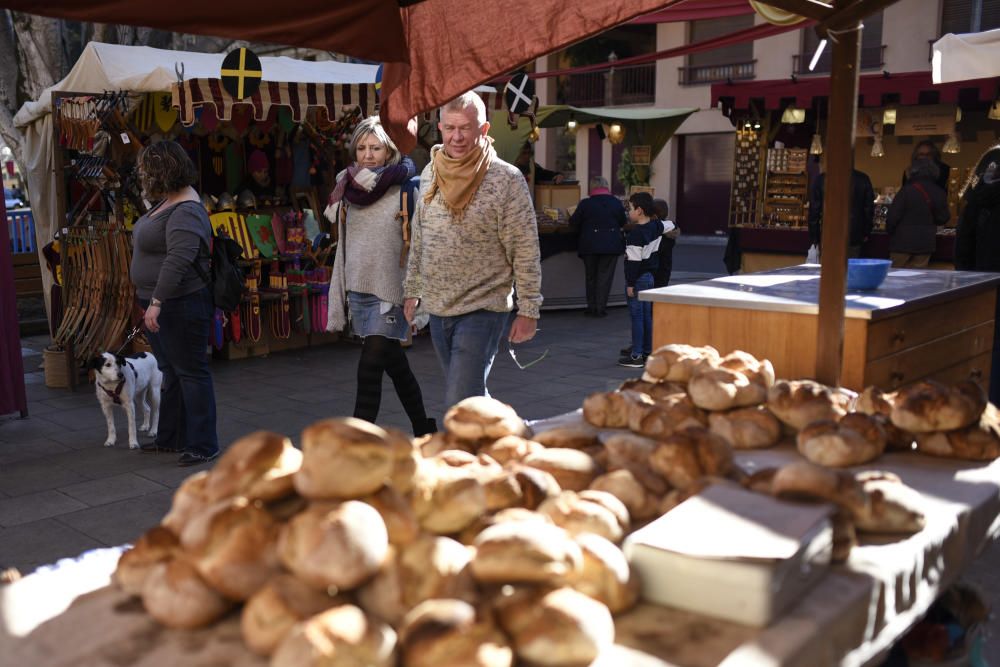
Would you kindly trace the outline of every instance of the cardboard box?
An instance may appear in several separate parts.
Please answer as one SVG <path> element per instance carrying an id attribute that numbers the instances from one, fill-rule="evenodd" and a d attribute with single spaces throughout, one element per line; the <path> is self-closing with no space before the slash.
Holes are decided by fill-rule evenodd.
<path id="1" fill-rule="evenodd" d="M 679 608 L 756 627 L 766 627 L 806 593 L 827 571 L 832 550 L 831 506 L 794 504 L 737 488 L 714 484 L 631 535 L 625 542 L 624 552 L 642 581 L 642 596 L 650 602 Z"/>

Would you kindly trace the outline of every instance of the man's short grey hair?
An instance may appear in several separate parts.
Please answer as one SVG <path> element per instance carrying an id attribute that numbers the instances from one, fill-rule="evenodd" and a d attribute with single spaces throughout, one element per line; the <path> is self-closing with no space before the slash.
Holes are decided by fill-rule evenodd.
<path id="1" fill-rule="evenodd" d="M 352 135 L 348 148 L 351 161 L 355 162 L 357 158 L 357 145 L 364 137 L 370 134 L 386 147 L 387 153 L 386 166 L 398 164 L 401 160 L 402 156 L 400 151 L 383 128 L 379 116 L 373 115 L 362 120 L 356 127 Z"/>
<path id="2" fill-rule="evenodd" d="M 591 190 L 599 188 L 609 189 L 608 181 L 602 176 L 592 176 L 589 181 L 589 186 Z"/>
<path id="3" fill-rule="evenodd" d="M 909 171 L 909 175 L 911 179 L 922 178 L 935 181 L 940 177 L 940 171 L 937 165 L 931 159 L 921 158 L 912 161 Z"/>
<path id="4" fill-rule="evenodd" d="M 480 127 L 488 120 L 485 105 L 483 101 L 479 95 L 473 91 L 469 91 L 448 102 L 441 108 L 440 113 L 442 120 L 444 114 L 448 112 L 457 112 L 466 113 L 471 106 L 475 108 L 478 125 Z"/>

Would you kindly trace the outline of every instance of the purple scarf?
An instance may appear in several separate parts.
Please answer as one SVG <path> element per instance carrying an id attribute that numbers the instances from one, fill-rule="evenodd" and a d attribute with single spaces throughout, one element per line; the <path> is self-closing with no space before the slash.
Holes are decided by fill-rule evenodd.
<path id="1" fill-rule="evenodd" d="M 331 193 L 329 201 L 331 205 L 338 203 L 342 199 L 346 199 L 349 203 L 360 206 L 368 206 L 379 200 L 391 186 L 401 184 L 416 174 L 415 165 L 409 157 L 403 157 L 399 164 L 372 169 L 378 177 L 375 187 L 369 192 L 355 183 L 354 177 L 362 168 L 356 163 L 349 166 Z"/>

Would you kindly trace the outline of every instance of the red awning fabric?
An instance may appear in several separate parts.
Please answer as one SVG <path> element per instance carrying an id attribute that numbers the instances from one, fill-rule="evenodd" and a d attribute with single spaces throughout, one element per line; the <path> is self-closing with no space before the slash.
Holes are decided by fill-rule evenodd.
<path id="1" fill-rule="evenodd" d="M 205 35 L 257 42 L 292 45 L 331 51 L 379 62 L 407 61 L 408 51 L 398 0 L 299 0 L 290 4 L 241 0 L 173 0 L 167 2 L 149 0 L 0 0 L 0 7 L 32 14 L 90 22 L 140 26 L 193 34 Z M 454 15 L 468 12 L 463 2 L 455 2 Z"/>
<path id="2" fill-rule="evenodd" d="M 859 107 L 878 107 L 884 104 L 884 96 L 896 94 L 901 105 L 917 105 L 920 101 L 920 94 L 928 92 L 937 92 L 939 103 L 958 103 L 963 90 L 970 90 L 969 95 L 975 95 L 980 102 L 993 100 L 999 79 L 980 79 L 947 84 L 933 84 L 930 71 L 883 75 L 867 75 L 859 77 Z M 811 107 L 815 98 L 825 98 L 830 96 L 830 78 L 826 77 L 790 79 L 713 84 L 711 91 L 712 107 L 721 103 L 726 110 L 749 110 L 751 100 L 763 100 L 764 110 L 777 110 L 788 104 L 788 99 L 794 99 L 794 106 L 802 108 Z"/>
<path id="3" fill-rule="evenodd" d="M 648 14 L 635 19 L 630 23 L 641 24 L 690 21 L 721 18 L 749 14 L 754 11 L 747 0 L 701 0 L 684 2 L 679 5 Z"/>
<path id="4" fill-rule="evenodd" d="M 334 120 L 342 116 L 347 109 L 360 108 L 363 117 L 375 113 L 375 93 L 374 84 L 326 84 L 265 81 L 253 95 L 241 101 L 235 100 L 221 84 L 220 79 L 193 78 L 172 86 L 172 105 L 179 110 L 179 117 L 182 125 L 189 126 L 196 122 L 195 109 L 207 105 L 215 106 L 217 117 L 221 120 L 231 120 L 233 104 L 249 104 L 253 109 L 253 117 L 259 121 L 265 120 L 272 105 L 289 107 L 295 123 L 304 120 L 308 107 L 320 107 L 326 109 L 328 119 Z"/>

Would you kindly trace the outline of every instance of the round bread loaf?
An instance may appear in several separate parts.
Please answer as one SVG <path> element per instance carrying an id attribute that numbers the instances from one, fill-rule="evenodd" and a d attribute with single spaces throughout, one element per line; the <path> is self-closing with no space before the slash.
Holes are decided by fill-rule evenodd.
<path id="1" fill-rule="evenodd" d="M 859 483 L 847 472 L 834 470 L 805 461 L 795 461 L 781 467 L 774 475 L 772 482 L 773 495 L 783 498 L 831 502 L 854 516 L 859 516 L 870 511 L 870 498 Z"/>
<path id="2" fill-rule="evenodd" d="M 696 406 L 705 410 L 719 411 L 741 406 L 736 399 L 741 392 L 750 391 L 751 381 L 743 374 L 733 370 L 721 368 L 713 368 L 699 373 L 690 380 L 688 386 L 689 397 Z"/>
<path id="3" fill-rule="evenodd" d="M 205 485 L 205 494 L 211 502 L 239 495 L 252 499 L 275 500 L 293 492 L 293 476 L 300 468 L 303 456 L 301 451 L 295 448 L 289 439 L 276 433 L 261 430 L 239 438 L 228 447 L 211 470 Z"/>
<path id="4" fill-rule="evenodd" d="M 797 447 L 800 453 L 813 463 L 833 467 L 845 467 L 863 464 L 878 458 L 885 451 L 885 434 L 874 417 L 861 413 L 849 413 L 838 421 L 826 420 L 811 423 L 799 432 L 796 439 Z"/>
<path id="5" fill-rule="evenodd" d="M 905 485 L 892 473 L 881 475 L 874 470 L 855 476 L 871 499 L 866 512 L 861 513 L 854 517 L 855 527 L 859 532 L 909 534 L 918 532 L 925 527 L 925 518 L 919 508 L 921 503 L 920 495 Z"/>
<path id="6" fill-rule="evenodd" d="M 390 482 L 392 487 L 401 494 L 408 494 L 412 489 L 417 466 L 422 456 L 419 447 L 414 440 L 401 431 L 388 427 L 384 429 L 389 437 L 388 441 L 393 461 Z"/>
<path id="7" fill-rule="evenodd" d="M 638 578 L 632 575 L 627 559 L 621 549 L 610 541 L 598 535 L 590 533 L 580 533 L 574 538 L 581 547 L 583 555 L 583 568 L 580 574 L 571 584 L 574 589 L 606 605 L 612 614 L 618 614 L 631 608 L 637 602 L 639 594 Z"/>
<path id="8" fill-rule="evenodd" d="M 216 590 L 232 600 L 239 601 L 248 599 L 280 570 L 276 551 L 279 526 L 263 508 L 244 502 L 236 502 L 218 512 L 213 512 L 207 522 L 206 539 L 191 551 L 193 562 L 202 578 Z"/>
<path id="9" fill-rule="evenodd" d="M 586 422 L 598 428 L 627 428 L 629 405 L 643 395 L 637 392 L 624 391 L 620 392 L 598 392 L 590 395 L 585 398 L 582 405 L 582 413 Z"/>
<path id="10" fill-rule="evenodd" d="M 388 548 L 388 537 L 385 524 L 378 512 L 371 506 L 359 501 L 348 501 L 340 504 L 314 503 L 305 511 L 292 518 L 282 529 L 279 540 L 278 551 L 282 564 L 306 583 L 321 590 L 335 591 L 353 589 L 376 573 L 386 556 Z"/>
<path id="11" fill-rule="evenodd" d="M 719 352 L 710 346 L 696 347 L 684 344 L 668 344 L 657 349 L 647 358 L 642 379 L 650 383 L 668 382 L 687 383 L 695 372 L 706 366 L 717 363 L 720 358 Z"/>
<path id="12" fill-rule="evenodd" d="M 834 420 L 844 415 L 845 411 L 835 398 L 833 390 L 822 384 L 809 380 L 800 380 L 792 381 L 782 380 L 775 383 L 768 391 L 767 406 L 776 417 L 795 430 L 800 431 L 813 422 L 823 420 Z"/>
<path id="13" fill-rule="evenodd" d="M 546 447 L 557 448 L 584 449 L 599 444 L 598 433 L 594 427 L 586 423 L 581 423 L 572 425 L 556 427 L 535 433 L 533 437 L 535 441 Z"/>
<path id="14" fill-rule="evenodd" d="M 209 474 L 209 470 L 203 470 L 186 478 L 174 493 L 171 508 L 160 523 L 179 537 L 185 526 L 195 514 L 199 513 L 210 504 L 205 491 L 205 487 Z"/>
<path id="15" fill-rule="evenodd" d="M 166 527 L 156 526 L 145 533 L 136 541 L 132 548 L 122 554 L 113 575 L 113 580 L 122 590 L 133 595 L 141 595 L 145 581 L 153 567 L 160 563 L 170 560 L 180 548 L 177 536 Z"/>
<path id="16" fill-rule="evenodd" d="M 708 418 L 709 430 L 724 439 L 732 447 L 739 450 L 764 448 L 774 446 L 781 437 L 781 424 L 768 408 L 761 406 L 756 406 L 709 414 Z"/>
<path id="17" fill-rule="evenodd" d="M 656 441 L 646 437 L 628 433 L 630 434 L 617 434 L 605 440 L 605 448 L 607 452 L 608 468 L 613 469 L 626 469 L 652 494 L 659 496 L 667 492 L 669 488 L 667 481 L 657 472 L 650 467 L 649 460 L 657 445 Z"/>
<path id="18" fill-rule="evenodd" d="M 665 478 L 674 488 L 686 489 L 701 477 L 707 475 L 724 476 L 730 473 L 733 468 L 732 449 L 723 438 L 703 428 L 689 428 L 673 434 L 658 444 L 649 459 L 650 467 Z"/>
<path id="19" fill-rule="evenodd" d="M 512 407 L 488 396 L 473 396 L 462 400 L 447 411 L 444 417 L 444 425 L 448 432 L 467 441 L 476 441 L 484 439 L 494 440 L 508 435 L 529 436 L 529 430 L 524 421 Z"/>
<path id="20" fill-rule="evenodd" d="M 373 493 L 391 479 L 395 462 L 389 436 L 385 430 L 364 420 L 349 417 L 318 421 L 307 427 L 302 434 L 303 461 L 300 469 L 294 476 L 295 489 L 302 495 L 311 499 L 355 499 Z"/>
<path id="21" fill-rule="evenodd" d="M 420 533 L 420 528 L 410 502 L 392 486 L 385 486 L 374 494 L 365 497 L 363 501 L 377 510 L 385 523 L 390 544 L 401 546 L 412 543 Z"/>
<path id="22" fill-rule="evenodd" d="M 466 602 L 452 599 L 435 599 L 421 603 L 407 614 L 400 631 L 400 643 L 403 662 L 408 667 L 510 667 L 513 663 L 513 653 L 506 638 L 487 615 L 478 615 L 475 608 Z"/>
<path id="23" fill-rule="evenodd" d="M 211 624 L 228 611 L 233 604 L 214 590 L 202 579 L 193 565 L 185 557 L 181 556 L 155 565 L 149 573 L 144 583 L 142 593 L 143 606 L 154 619 L 167 627 L 181 629 L 193 629 Z"/>
<path id="24" fill-rule="evenodd" d="M 778 468 L 774 467 L 770 467 L 760 469 L 749 475 L 742 481 L 742 486 L 752 491 L 768 495 L 773 495 L 773 480 Z"/>
<path id="25" fill-rule="evenodd" d="M 478 451 L 480 447 L 491 442 L 487 440 L 468 441 L 445 431 L 440 431 L 413 439 L 422 457 L 431 457 L 445 451 L 454 450 L 474 453 Z"/>
<path id="26" fill-rule="evenodd" d="M 402 587 L 402 599 L 407 610 L 424 601 L 435 598 L 450 598 L 473 602 L 477 601 L 478 595 L 471 569 L 473 550 L 449 537 L 425 535 L 401 551 L 397 559 Z"/>
<path id="27" fill-rule="evenodd" d="M 650 382 L 640 379 L 630 379 L 624 381 L 618 388 L 618 392 L 631 391 L 646 394 L 656 401 L 667 399 L 678 394 L 682 395 L 686 394 L 686 388 L 684 384 L 673 382 Z"/>
<path id="28" fill-rule="evenodd" d="M 488 508 L 485 488 L 476 475 L 474 469 L 450 466 L 440 461 L 425 459 L 419 467 L 412 496 L 414 511 L 418 521 L 423 529 L 436 534 L 450 534 L 458 532 L 471 523 Z"/>
<path id="29" fill-rule="evenodd" d="M 640 399 L 633 402 L 629 409 L 629 429 L 635 433 L 654 438 L 662 438 L 678 430 L 692 426 L 705 426 L 706 420 L 704 412 L 697 408 L 688 396 L 683 394 L 675 394 L 659 400 L 655 400 L 646 394 L 640 394 Z"/>
<path id="30" fill-rule="evenodd" d="M 558 495 L 562 490 L 561 486 L 553 475 L 546 471 L 536 467 L 518 464 L 511 467 L 519 487 L 521 496 L 519 505 L 528 509 L 534 509 L 547 499 Z"/>
<path id="31" fill-rule="evenodd" d="M 575 577 L 582 567 L 582 554 L 579 547 L 563 528 L 541 521 L 515 521 L 492 525 L 482 531 L 475 540 L 476 553 L 472 561 L 472 573 L 479 582 L 503 584 L 522 582 L 558 585 Z"/>
<path id="32" fill-rule="evenodd" d="M 517 507 L 522 504 L 523 494 L 515 472 L 506 470 L 499 475 L 485 481 L 484 486 L 487 510 L 493 512 L 506 508 Z"/>
<path id="33" fill-rule="evenodd" d="M 522 463 L 526 466 L 533 467 L 549 472 L 563 490 L 581 490 L 587 488 L 591 481 L 599 474 L 598 466 L 591 456 L 579 450 L 560 448 L 547 448 L 526 456 Z"/>
<path id="34" fill-rule="evenodd" d="M 470 546 L 474 545 L 476 539 L 481 532 L 490 526 L 502 523 L 521 521 L 541 521 L 545 523 L 552 523 L 549 517 L 532 510 L 521 507 L 514 507 L 501 510 L 493 514 L 484 515 L 468 526 L 457 537 L 458 541 L 465 545 Z"/>
<path id="35" fill-rule="evenodd" d="M 242 610 L 240 626 L 243 638 L 248 647 L 257 654 L 270 656 L 294 625 L 330 608 L 344 604 L 343 597 L 333 596 L 308 586 L 290 574 L 280 574 L 273 578 L 252 596 Z"/>
<path id="36" fill-rule="evenodd" d="M 537 511 L 549 517 L 555 525 L 560 526 L 573 536 L 583 533 L 595 533 L 615 543 L 620 543 L 628 526 L 627 511 L 622 508 L 625 513 L 625 525 L 623 526 L 618 516 L 610 509 L 603 504 L 587 500 L 572 491 L 563 491 L 559 496 L 550 499 L 541 504 Z"/>
<path id="37" fill-rule="evenodd" d="M 399 550 L 394 547 L 390 546 L 387 556 L 379 570 L 374 577 L 354 591 L 357 602 L 366 613 L 370 614 L 396 628 L 400 625 L 403 617 L 410 608 L 403 602 L 403 584 L 399 564 Z"/>
<path id="38" fill-rule="evenodd" d="M 892 406 L 897 397 L 895 392 L 888 393 L 880 391 L 877 387 L 869 386 L 860 394 L 855 402 L 855 410 L 873 416 L 882 428 L 886 436 L 886 449 L 892 451 L 911 451 L 915 445 L 915 436 L 899 428 L 891 422 Z"/>
<path id="39" fill-rule="evenodd" d="M 542 444 L 534 440 L 528 440 L 519 436 L 512 435 L 503 437 L 482 448 L 481 452 L 489 456 L 500 464 L 505 465 L 513 461 L 521 461 L 526 456 L 542 448 Z"/>
<path id="40" fill-rule="evenodd" d="M 498 602 L 498 615 L 502 626 L 513 642 L 517 656 L 530 664 L 557 667 L 589 665 L 614 642 L 614 621 L 606 605 L 569 587 L 548 591 L 516 592 L 507 599 Z"/>
<path id="41" fill-rule="evenodd" d="M 915 434 L 960 429 L 975 423 L 981 415 L 987 403 L 986 398 L 981 388 L 975 382 L 965 381 L 949 387 L 932 380 L 924 380 L 900 389 L 894 402 L 890 416 L 893 423 L 901 429 Z"/>
<path id="42" fill-rule="evenodd" d="M 981 461 L 990 461 L 1000 456 L 1000 412 L 991 402 L 986 407 L 979 419 L 976 423 L 964 428 L 946 432 L 917 434 L 917 448 L 919 452 L 935 456 Z"/>
<path id="43" fill-rule="evenodd" d="M 619 469 L 604 474 L 596 478 L 589 488 L 610 493 L 620 500 L 628 510 L 629 516 L 636 520 L 642 520 L 652 517 L 656 512 L 656 503 L 654 498 L 628 469 Z"/>
<path id="44" fill-rule="evenodd" d="M 359 608 L 348 604 L 329 609 L 293 627 L 275 650 L 271 662 L 271 667 L 353 667 L 363 665 L 367 667 L 393 667 L 396 663 L 396 632 L 384 623 L 366 614 Z"/>
<path id="45" fill-rule="evenodd" d="M 775 376 L 772 364 L 768 359 L 759 360 L 751 354 L 740 350 L 736 350 L 721 358 L 718 363 L 718 367 L 736 371 L 746 376 L 751 383 L 761 385 L 766 389 L 772 387 L 775 381 Z"/>

